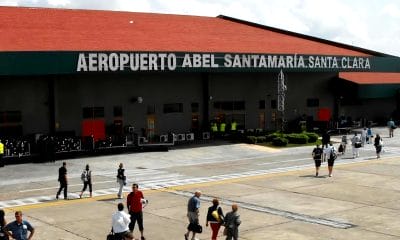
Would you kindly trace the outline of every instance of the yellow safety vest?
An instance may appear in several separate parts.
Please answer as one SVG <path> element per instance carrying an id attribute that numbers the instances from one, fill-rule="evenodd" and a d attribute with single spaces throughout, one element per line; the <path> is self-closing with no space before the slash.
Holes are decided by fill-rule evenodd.
<path id="1" fill-rule="evenodd" d="M 236 122 L 232 122 L 231 125 L 231 129 L 232 131 L 236 131 L 237 125 L 237 123 Z"/>
<path id="2" fill-rule="evenodd" d="M 4 154 L 4 144 L 0 142 L 0 154 Z"/>
<path id="3" fill-rule="evenodd" d="M 218 130 L 217 124 L 213 123 L 215 124 L 212 124 L 211 128 L 212 132 L 217 132 Z"/>
<path id="4" fill-rule="evenodd" d="M 221 123 L 220 126 L 220 132 L 225 132 L 226 124 L 225 123 Z"/>

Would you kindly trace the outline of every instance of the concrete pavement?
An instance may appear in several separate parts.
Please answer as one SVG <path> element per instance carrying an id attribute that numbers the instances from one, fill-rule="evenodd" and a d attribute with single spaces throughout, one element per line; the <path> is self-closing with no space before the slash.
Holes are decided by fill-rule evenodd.
<path id="1" fill-rule="evenodd" d="M 210 229 L 205 227 L 205 215 L 213 197 L 221 199 L 222 207 L 225 213 L 230 210 L 231 202 L 238 203 L 242 221 L 240 228 L 240 239 L 250 240 L 267 239 L 384 239 L 400 239 L 400 221 L 398 217 L 400 213 L 400 159 L 396 150 L 400 145 L 399 137 L 383 139 L 388 148 L 379 160 L 375 159 L 372 146 L 368 146 L 361 154 L 362 158 L 356 163 L 347 155 L 340 158 L 331 178 L 327 176 L 327 165 L 323 165 L 318 178 L 314 177 L 314 169 L 311 159 L 300 168 L 288 168 L 283 171 L 270 171 L 264 168 L 280 156 L 284 156 L 277 166 L 282 166 L 284 160 L 292 155 L 300 159 L 308 157 L 311 147 L 295 148 L 287 152 L 267 149 L 251 145 L 235 145 L 218 148 L 206 148 L 207 162 L 195 162 L 205 157 L 200 153 L 206 149 L 196 149 L 180 152 L 181 160 L 176 161 L 158 153 L 151 155 L 139 155 L 143 158 L 149 156 L 145 162 L 134 162 L 139 166 L 146 166 L 150 174 L 176 173 L 170 178 L 178 178 L 183 175 L 206 178 L 218 174 L 239 174 L 235 177 L 214 179 L 210 181 L 192 181 L 181 185 L 144 189 L 144 195 L 150 201 L 144 210 L 145 236 L 149 239 L 182 239 L 187 225 L 186 212 L 187 199 L 199 188 L 203 193 L 200 220 L 203 226 L 204 232 L 196 236 L 200 239 L 210 239 Z M 116 211 L 116 204 L 122 200 L 115 199 L 115 194 L 105 194 L 92 198 L 56 201 L 51 199 L 38 204 L 5 207 L 8 222 L 13 220 L 13 212 L 18 209 L 23 211 L 25 219 L 31 222 L 36 228 L 35 239 L 45 240 L 50 239 L 104 239 L 110 229 L 111 214 Z M 51 187 L 51 183 L 44 181 L 54 176 L 42 176 L 31 173 L 37 181 L 33 183 L 26 183 L 20 179 L 18 173 L 7 173 L 2 168 L 1 200 L 33 196 L 35 192 L 19 192 L 14 190 L 18 185 L 21 191 L 25 186 L 44 187 Z M 257 167 L 265 171 L 258 174 L 240 175 L 239 172 L 255 172 Z M 71 169 L 79 169 L 85 162 L 78 163 L 70 162 Z M 4 183 L 4 174 L 15 177 L 10 184 Z M 108 181 L 107 174 L 102 174 L 100 181 Z M 100 164 L 110 160 L 106 157 L 99 160 Z M 376 129 L 385 136 L 385 129 Z M 12 166 L 11 169 L 16 170 L 22 166 Z M 154 164 L 161 161 L 156 171 Z M 58 165 L 45 166 L 56 169 Z M 116 162 L 120 161 L 123 156 L 118 156 Z M 140 236 L 135 228 L 135 237 Z M 219 238 L 223 240 L 222 229 Z M 246 154 L 240 155 L 245 150 Z"/>

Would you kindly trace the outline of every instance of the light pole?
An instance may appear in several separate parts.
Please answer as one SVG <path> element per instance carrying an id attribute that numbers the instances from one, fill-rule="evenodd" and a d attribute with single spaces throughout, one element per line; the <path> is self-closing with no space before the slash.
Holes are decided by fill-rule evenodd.
<path id="1" fill-rule="evenodd" d="M 281 130 L 283 133 L 285 126 L 284 112 L 285 108 L 285 92 L 287 91 L 287 87 L 285 84 L 285 78 L 284 74 L 282 70 L 281 69 L 278 75 L 277 86 L 278 84 L 278 99 L 277 108 L 280 113 L 281 111 L 281 121 L 282 119 L 281 126 Z"/>

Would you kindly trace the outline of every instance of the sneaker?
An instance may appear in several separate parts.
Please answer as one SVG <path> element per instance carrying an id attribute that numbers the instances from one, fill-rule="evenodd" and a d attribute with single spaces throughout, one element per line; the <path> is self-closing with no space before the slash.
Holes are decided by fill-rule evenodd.
<path id="1" fill-rule="evenodd" d="M 56 194 L 56 200 L 60 199 L 59 198 L 58 194 L 57 196 Z"/>
<path id="2" fill-rule="evenodd" d="M 332 174 L 329 174 L 329 177 L 332 177 Z"/>

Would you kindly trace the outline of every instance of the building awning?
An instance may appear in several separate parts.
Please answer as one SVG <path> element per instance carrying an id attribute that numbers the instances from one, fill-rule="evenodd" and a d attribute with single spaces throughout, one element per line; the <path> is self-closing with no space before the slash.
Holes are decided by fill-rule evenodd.
<path id="1" fill-rule="evenodd" d="M 400 73 L 377 72 L 376 72 L 340 72 L 339 74 L 339 78 L 356 83 L 362 85 L 373 84 L 377 85 L 378 84 L 400 84 Z"/>

